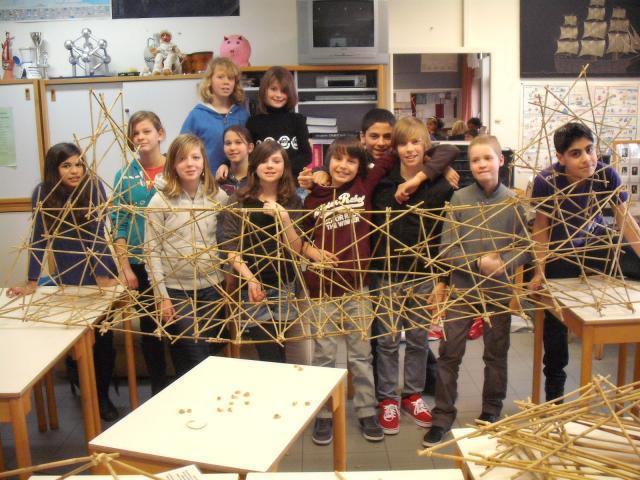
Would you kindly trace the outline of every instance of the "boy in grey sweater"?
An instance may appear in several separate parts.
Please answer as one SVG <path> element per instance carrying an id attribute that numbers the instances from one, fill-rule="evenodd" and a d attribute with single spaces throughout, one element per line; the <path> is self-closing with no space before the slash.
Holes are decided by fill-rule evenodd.
<path id="1" fill-rule="evenodd" d="M 513 295 L 512 279 L 517 268 L 531 260 L 531 246 L 527 235 L 525 214 L 514 193 L 499 182 L 499 168 L 505 163 L 496 137 L 485 135 L 477 137 L 471 142 L 468 152 L 471 171 L 476 182 L 454 193 L 448 208 L 447 221 L 443 228 L 440 258 L 450 270 L 451 301 L 447 306 L 448 321 L 444 322 L 445 338 L 440 344 L 436 386 L 435 407 L 432 411 L 432 428 L 424 435 L 423 446 L 431 446 L 440 442 L 455 420 L 458 372 L 465 351 L 467 335 L 475 317 L 481 316 L 487 324 L 484 330 L 484 381 L 482 397 L 482 412 L 478 419 L 489 422 L 495 422 L 500 415 L 507 388 L 507 355 L 509 346 L 510 322 L 509 303 Z M 439 293 L 444 291 L 445 285 L 441 284 L 436 287 Z"/>

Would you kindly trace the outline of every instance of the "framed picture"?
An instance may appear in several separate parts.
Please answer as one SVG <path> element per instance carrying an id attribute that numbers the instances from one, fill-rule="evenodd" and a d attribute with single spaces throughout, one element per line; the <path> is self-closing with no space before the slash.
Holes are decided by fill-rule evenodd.
<path id="1" fill-rule="evenodd" d="M 182 0 L 178 2 L 171 0 L 112 0 L 112 19 L 135 18 L 178 17 L 226 16 L 239 16 L 240 11 L 239 4 L 239 0 Z"/>
<path id="2" fill-rule="evenodd" d="M 640 73 L 640 4 L 637 0 L 536 0 L 520 0 L 520 74 L 522 78 L 543 77 L 576 77 L 585 64 L 589 64 L 588 77 L 638 77 Z"/>

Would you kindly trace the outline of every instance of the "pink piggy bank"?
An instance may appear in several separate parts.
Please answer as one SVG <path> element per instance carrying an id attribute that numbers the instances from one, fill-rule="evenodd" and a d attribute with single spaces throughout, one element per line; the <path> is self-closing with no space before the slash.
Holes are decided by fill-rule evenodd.
<path id="1" fill-rule="evenodd" d="M 249 41 L 243 35 L 229 35 L 224 37 L 224 39 L 220 47 L 220 52 L 219 56 L 230 58 L 237 66 L 250 66 L 249 59 L 251 52 L 251 47 Z"/>

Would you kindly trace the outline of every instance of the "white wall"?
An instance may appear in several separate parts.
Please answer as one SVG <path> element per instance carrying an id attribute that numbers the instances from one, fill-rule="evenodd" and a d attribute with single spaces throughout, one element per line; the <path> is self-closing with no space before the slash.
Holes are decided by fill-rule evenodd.
<path id="1" fill-rule="evenodd" d="M 143 54 L 147 38 L 163 29 L 169 29 L 173 34 L 173 41 L 184 52 L 189 53 L 197 51 L 211 50 L 217 55 L 224 36 L 232 34 L 245 35 L 252 45 L 251 63 L 255 65 L 292 64 L 297 63 L 297 36 L 295 0 L 240 0 L 240 17 L 167 18 L 111 20 L 103 19 L 39 22 L 34 23 L 0 22 L 0 32 L 9 31 L 14 38 L 13 51 L 17 56 L 19 47 L 33 46 L 28 32 L 41 31 L 46 42 L 46 49 L 49 55 L 50 76 L 71 76 L 71 67 L 68 61 L 69 53 L 64 47 L 64 41 L 76 39 L 84 27 L 90 28 L 96 38 L 108 40 L 107 50 L 112 59 L 110 70 L 114 72 L 125 71 L 131 68 L 139 69 L 144 66 Z"/>

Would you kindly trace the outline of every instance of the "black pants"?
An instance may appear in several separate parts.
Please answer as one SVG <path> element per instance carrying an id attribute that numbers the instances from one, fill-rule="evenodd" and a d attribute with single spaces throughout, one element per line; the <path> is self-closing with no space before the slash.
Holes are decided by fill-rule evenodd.
<path id="1" fill-rule="evenodd" d="M 115 363 L 115 359 L 116 353 L 113 344 L 113 332 L 109 330 L 103 334 L 99 332 L 99 329 L 94 329 L 95 341 L 93 349 L 94 363 L 96 379 L 96 386 L 99 400 L 104 403 L 108 398 L 108 390 L 113 374 Z"/>
<path id="2" fill-rule="evenodd" d="M 546 310 L 544 320 L 543 343 L 544 347 L 543 370 L 545 377 L 545 391 L 546 401 L 550 401 L 563 395 L 566 378 L 565 368 L 569 360 L 567 327 L 553 315 L 550 311 Z M 608 244 L 602 248 L 595 248 L 591 246 L 585 249 L 584 258 L 580 251 L 572 252 L 570 255 L 563 253 L 560 258 L 550 258 L 545 265 L 545 277 L 550 279 L 581 277 L 584 265 L 584 271 L 587 275 L 601 273 L 612 275 L 617 273 L 614 255 L 615 251 Z M 635 277 L 640 269 L 640 259 L 630 247 L 624 246 L 620 254 L 619 264 L 623 274 Z M 615 245 L 615 240 L 610 244 Z"/>
<path id="3" fill-rule="evenodd" d="M 167 369 L 166 365 L 164 340 L 155 336 L 149 335 L 142 335 L 141 343 L 142 351 L 146 366 L 150 379 L 152 396 L 163 389 L 167 384 Z M 144 333 L 154 333 L 157 327 L 156 321 L 152 318 L 152 313 L 155 309 L 155 302 L 152 290 L 144 264 L 131 264 L 132 269 L 138 279 L 139 285 L 138 291 L 140 292 L 138 309 L 140 316 L 140 330 Z"/>

